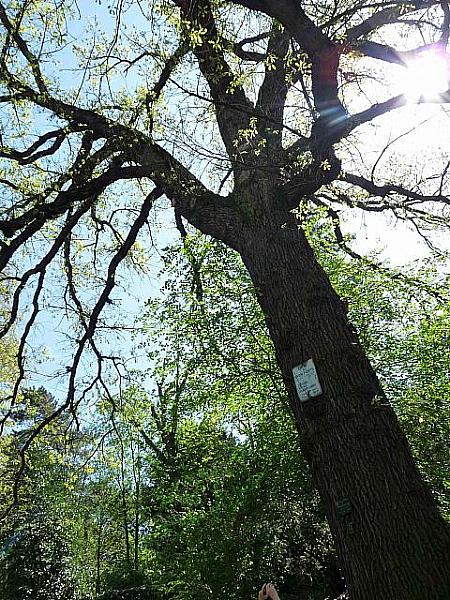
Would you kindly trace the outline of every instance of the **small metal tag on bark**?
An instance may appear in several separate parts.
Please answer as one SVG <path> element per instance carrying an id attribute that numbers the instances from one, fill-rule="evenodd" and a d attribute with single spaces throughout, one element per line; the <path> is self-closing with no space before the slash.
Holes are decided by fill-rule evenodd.
<path id="1" fill-rule="evenodd" d="M 292 370 L 295 384 L 298 395 L 301 402 L 304 402 L 312 398 L 322 395 L 323 392 L 321 387 L 313 360 L 309 358 L 306 362 L 294 367 Z"/>

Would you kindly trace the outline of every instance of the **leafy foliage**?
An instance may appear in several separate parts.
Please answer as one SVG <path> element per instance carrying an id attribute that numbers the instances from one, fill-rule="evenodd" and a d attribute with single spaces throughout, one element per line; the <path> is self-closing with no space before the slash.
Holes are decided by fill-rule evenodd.
<path id="1" fill-rule="evenodd" d="M 37 600 L 73 600 L 75 588 L 70 561 L 70 553 L 63 522 L 51 521 L 48 514 L 44 517 L 40 515 L 35 515 L 25 524 L 16 530 L 3 547 L 3 558 L 0 564 L 0 571 L 3 584 L 0 596 L 1 600 L 26 600 L 31 597 Z"/>
<path id="2" fill-rule="evenodd" d="M 138 351 L 148 353 L 148 370 L 128 374 L 133 382 L 113 404 L 106 397 L 89 433 L 65 443 L 66 421 L 55 422 L 30 452 L 19 508 L 4 526 L 1 568 L 7 583 L 5 600 L 39 588 L 42 599 L 54 597 L 49 590 L 57 589 L 60 599 L 95 593 L 105 600 L 133 598 L 183 600 L 194 596 L 200 600 L 225 596 L 236 600 L 252 596 L 262 580 L 275 580 L 285 599 L 296 594 L 322 600 L 328 594 L 338 596 L 343 584 L 329 532 L 303 460 L 265 326 L 251 283 L 239 257 L 221 245 L 201 237 L 189 236 L 184 252 L 169 247 L 164 254 L 165 267 L 161 274 L 164 297 L 147 302 L 135 343 Z M 425 269 L 415 287 L 367 264 L 352 263 L 342 254 L 330 259 L 330 252 L 322 251 L 325 231 L 311 222 L 311 239 L 328 272 L 349 306 L 349 313 L 381 375 L 412 444 L 419 463 L 444 511 L 448 513 L 448 414 L 442 399 L 448 391 L 448 309 L 434 300 L 422 284 L 438 290 L 437 274 Z M 3 465 L 8 478 L 14 474 L 16 441 L 53 410 L 53 399 L 43 390 L 29 390 L 14 412 L 16 427 L 8 437 L 10 462 Z M 4 487 L 4 503 L 10 492 Z"/>
<path id="3" fill-rule="evenodd" d="M 356 327 L 410 438 L 419 464 L 448 516 L 448 408 L 442 399 L 448 394 L 448 310 L 435 274 L 399 271 L 390 276 L 384 266 L 358 256 L 341 227 L 349 213 L 390 215 L 399 222 L 409 221 L 434 252 L 433 230 L 448 230 L 448 166 L 446 153 L 429 150 L 430 159 L 398 160 L 390 147 L 408 131 L 371 153 L 365 138 L 373 122 L 402 107 L 413 122 L 416 114 L 405 94 L 397 94 L 397 71 L 430 50 L 446 61 L 449 23 L 448 3 L 377 3 L 220 0 L 87 3 L 82 9 L 73 0 L 0 1 L 0 119 L 0 269 L 0 327 L 1 501 L 8 507 L 1 537 L 7 548 L 2 564 L 11 594 L 71 594 L 119 597 L 157 594 L 176 600 L 225 596 L 235 600 L 251 595 L 263 578 L 276 579 L 285 594 L 337 595 L 342 585 L 323 512 L 302 458 L 281 378 L 252 283 L 239 258 L 217 242 L 188 235 L 186 223 L 239 251 L 258 276 L 256 264 L 270 258 L 264 246 L 286 248 L 286 239 L 302 239 L 304 256 L 321 262 L 348 305 L 347 333 Z M 161 224 L 166 231 L 170 206 L 184 243 L 165 252 L 164 298 L 147 304 L 135 350 L 146 352 L 150 368 L 127 371 L 128 352 L 119 350 L 123 333 L 130 326 L 118 309 L 134 273 L 146 273 L 151 239 Z M 28 346 L 43 313 L 64 321 L 70 342 L 57 358 L 56 376 L 65 387 L 64 399 L 56 400 L 44 390 L 27 389 Z M 284 328 L 277 351 L 297 340 L 296 360 L 304 360 L 299 323 Z M 344 321 L 337 301 L 326 319 Z M 432 103 L 449 103 L 449 90 L 431 98 Z M 70 559 L 78 571 L 74 581 L 65 566 Z M 280 309 L 271 336 L 285 320 Z M 21 568 L 31 587 L 16 575 Z M 304 293 L 300 284 L 290 301 Z"/>

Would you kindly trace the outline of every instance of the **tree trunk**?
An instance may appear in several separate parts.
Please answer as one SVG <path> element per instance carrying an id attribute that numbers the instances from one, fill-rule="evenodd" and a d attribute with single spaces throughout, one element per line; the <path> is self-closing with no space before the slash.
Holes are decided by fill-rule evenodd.
<path id="1" fill-rule="evenodd" d="M 141 481 L 141 461 L 139 439 L 137 440 L 137 455 L 136 459 L 133 444 L 131 444 L 133 459 L 133 473 L 135 485 L 135 504 L 134 527 L 134 534 L 133 538 L 134 548 L 134 563 L 133 567 L 136 572 L 139 570 L 139 533 L 140 525 Z"/>
<path id="2" fill-rule="evenodd" d="M 122 511 L 122 519 L 126 557 L 126 563 L 129 570 L 131 566 L 131 559 L 130 544 L 128 514 L 128 508 L 126 494 L 125 462 L 124 449 L 122 440 L 120 440 L 121 446 L 121 463 L 120 478 L 119 485 L 121 493 Z"/>
<path id="3" fill-rule="evenodd" d="M 415 466 L 408 444 L 391 407 L 346 315 L 346 311 L 293 217 L 279 214 L 257 224 L 247 224 L 237 246 L 253 280 L 266 320 L 286 386 L 304 454 L 309 463 L 314 481 L 319 491 L 339 553 L 351 600 L 443 600 L 450 597 L 450 534 L 448 525 L 441 517 L 430 491 Z M 313 358 L 323 393 L 316 397 L 300 402 L 291 369 Z"/>
<path id="4" fill-rule="evenodd" d="M 97 597 L 100 594 L 101 590 L 101 552 L 102 530 L 102 524 L 99 522 L 98 527 L 96 545 L 96 568 L 95 589 L 95 593 Z"/>

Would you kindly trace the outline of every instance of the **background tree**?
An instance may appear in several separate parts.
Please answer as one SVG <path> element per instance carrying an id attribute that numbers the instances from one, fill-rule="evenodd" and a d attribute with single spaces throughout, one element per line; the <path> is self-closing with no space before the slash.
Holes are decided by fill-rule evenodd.
<path id="1" fill-rule="evenodd" d="M 0 593 L 1 600 L 24 600 L 30 596 L 42 600 L 48 600 L 52 598 L 60 600 L 73 600 L 75 588 L 71 567 L 69 563 L 70 553 L 65 532 L 61 524 L 52 523 L 47 515 L 43 520 L 41 515 L 36 515 L 16 531 L 14 539 L 10 540 L 11 547 L 7 549 L 5 557 L 0 565 L 0 570 L 2 578 L 2 589 Z"/>
<path id="2" fill-rule="evenodd" d="M 56 526 L 65 563 L 73 564 L 77 593 L 89 597 L 95 594 L 105 600 L 137 598 L 186 598 L 195 584 L 198 597 L 228 596 L 237 599 L 250 597 L 262 579 L 275 579 L 285 598 L 337 596 L 343 584 L 323 512 L 298 451 L 298 442 L 267 333 L 251 282 L 239 258 L 220 244 L 190 236 L 188 253 L 175 247 L 164 253 L 164 298 L 148 302 L 135 352 L 149 352 L 149 371 L 128 374 L 131 385 L 120 398 L 104 398 L 83 437 L 84 449 L 66 448 L 76 473 L 64 469 L 50 448 L 65 448 L 57 426 L 36 439 L 17 513 L 10 515 L 7 523 L 5 576 L 10 572 L 14 553 L 40 574 L 38 547 L 29 538 L 25 555 L 13 543 L 24 529 L 41 533 L 48 546 Z M 448 506 L 447 472 L 441 466 L 447 462 L 448 419 L 444 410 L 421 399 L 433 398 L 434 379 L 424 380 L 416 391 L 414 383 L 420 381 L 421 361 L 412 358 L 419 347 L 423 357 L 443 353 L 438 343 L 448 329 L 430 293 L 436 290 L 436 274 L 423 270 L 420 285 L 399 280 L 364 263 L 355 266 L 342 253 L 332 257 L 324 249 L 324 230 L 311 224 L 312 242 L 342 296 L 348 298 L 352 319 L 379 373 L 387 376 L 386 384 L 406 427 L 419 462 L 443 508 Z M 48 394 L 41 392 L 18 406 L 26 422 L 15 419 L 20 432 L 53 410 Z M 130 546 L 138 516 L 138 567 L 130 563 Z M 430 328 L 435 320 L 439 338 L 424 333 L 424 306 Z M 436 378 L 441 377 L 441 393 L 446 396 L 448 384 L 436 361 Z M 16 453 L 1 480 L 13 479 Z M 192 269 L 192 258 L 202 262 L 201 280 Z M 399 367 L 394 381 L 386 365 L 391 361 Z M 430 460 L 430 454 L 439 447 L 441 460 Z M 203 292 L 200 302 L 197 297 L 199 283 Z"/>
<path id="3" fill-rule="evenodd" d="M 8 506 L 14 497 L 14 507 L 0 523 L 0 570 L 2 582 L 0 597 L 5 599 L 34 597 L 44 599 L 56 598 L 65 599 L 74 598 L 77 586 L 75 565 L 76 559 L 75 544 L 71 543 L 78 526 L 76 504 L 73 499 L 73 492 L 78 479 L 74 465 L 81 437 L 70 440 L 68 429 L 70 420 L 66 413 L 59 421 L 54 420 L 30 451 L 26 464 L 22 460 L 21 449 L 32 429 L 55 410 L 55 400 L 45 389 L 26 389 L 9 417 L 2 441 L 2 455 L 0 463 L 2 482 L 0 501 L 3 508 Z"/>
<path id="4" fill-rule="evenodd" d="M 199 230 L 237 249 L 253 280 L 276 353 L 305 456 L 309 464 L 335 539 L 352 598 L 437 598 L 449 593 L 449 534 L 431 494 L 417 470 L 395 416 L 349 321 L 345 307 L 333 290 L 305 235 L 303 208 L 324 207 L 335 227 L 337 242 L 344 245 L 335 204 L 362 210 L 388 212 L 410 220 L 420 230 L 430 224 L 446 226 L 446 166 L 403 187 L 387 178 L 380 184 L 347 166 L 345 143 L 357 128 L 409 102 L 404 92 L 383 100 L 369 83 L 364 92 L 375 101 L 353 111 L 355 88 L 364 84 L 365 58 L 403 66 L 432 52 L 434 59 L 447 62 L 448 6 L 443 2 L 381 4 L 372 9 L 360 4 L 300 5 L 293 0 L 222 2 L 176 0 L 151 4 L 147 10 L 132 2 L 130 12 L 140 9 L 146 26 L 127 33 L 123 2 L 116 5 L 116 23 L 111 40 L 95 40 L 88 52 L 76 47 L 86 72 L 79 89 L 73 91 L 58 74 L 58 55 L 67 60 L 72 3 L 59 4 L 57 13 L 53 2 L 0 3 L 0 19 L 4 30 L 1 58 L 2 101 L 7 105 L 2 136 L 4 211 L 0 265 L 15 288 L 10 316 L 2 331 L 6 334 L 18 316 L 20 298 L 26 288 L 32 300 L 18 356 L 19 382 L 24 376 L 24 343 L 49 293 L 65 298 L 68 312 L 79 319 L 72 360 L 67 370 L 67 397 L 54 412 L 54 419 L 66 409 L 74 411 L 95 383 L 105 387 L 105 364 L 117 368 L 117 357 L 100 348 L 94 331 L 102 326 L 113 288 L 132 249 L 153 208 L 164 194 L 174 207 L 177 226 L 184 236 L 183 217 Z M 313 358 L 323 390 L 321 398 L 300 403 L 291 369 Z M 151 180 L 156 187 L 142 199 L 132 198 L 104 196 L 119 180 Z M 222 181 L 202 173 L 201 138 L 219 132 L 217 161 Z M 380 42 L 391 23 L 411 32 L 405 51 Z M 93 380 L 79 386 L 82 357 L 88 346 L 98 365 Z M 160 109 L 166 89 L 191 100 L 196 118 L 188 123 L 186 110 L 172 96 L 165 116 Z M 448 100 L 447 89 L 421 92 L 418 101 L 444 102 Z M 120 79 L 133 69 L 140 79 L 131 95 L 120 87 Z M 85 258 L 78 259 L 79 247 L 91 246 L 93 264 L 89 270 Z M 78 287 L 81 273 L 91 275 L 85 293 Z M 18 384 L 8 398 L 11 409 L 18 400 Z M 426 42 L 414 50 L 417 29 Z M 29 261 L 18 260 L 22 251 L 31 248 Z M 62 266 L 65 280 L 55 277 L 56 265 Z M 30 433 L 28 444 L 43 430 L 38 426 Z M 285 109 L 291 99 L 299 114 Z M 426 14 L 428 26 L 418 28 Z M 214 124 L 208 114 L 214 109 Z M 182 64 L 184 73 L 174 72 Z"/>
<path id="5" fill-rule="evenodd" d="M 148 302 L 143 331 L 150 342 L 150 358 L 157 368 L 147 382 L 159 381 L 151 414 L 161 411 L 155 424 L 145 408 L 153 403 L 146 397 L 131 409 L 130 415 L 141 414 L 146 423 L 145 430 L 152 440 L 161 439 L 157 422 L 173 433 L 167 454 L 172 457 L 171 468 L 157 457 L 152 477 L 153 483 L 146 496 L 153 524 L 152 533 L 145 537 L 145 546 L 154 550 L 160 589 L 171 589 L 177 598 L 189 593 L 189 581 L 195 581 L 199 593 L 216 597 L 227 593 L 243 599 L 270 573 L 285 594 L 338 594 L 340 578 L 315 499 L 311 493 L 307 474 L 296 456 L 296 445 L 286 411 L 286 404 L 269 341 L 251 283 L 238 257 L 221 245 L 189 237 L 183 242 L 190 245 L 183 259 L 175 247 L 165 255 L 164 300 Z M 411 336 L 420 333 L 424 304 L 432 319 L 436 309 L 436 275 L 423 270 L 420 283 L 399 281 L 388 272 L 374 271 L 371 264 L 352 265 L 342 253 L 330 259 L 323 246 L 328 244 L 323 229 L 311 240 L 342 296 L 348 298 L 352 317 L 380 374 L 386 374 L 389 391 L 402 417 L 412 410 L 405 422 L 420 461 L 427 460 L 437 439 L 419 434 L 410 423 L 430 423 L 418 405 L 419 396 L 413 390 L 418 364 L 409 354 Z M 433 491 L 446 506 L 445 475 L 430 462 L 424 472 L 434 479 Z M 224 458 L 219 450 L 223 445 L 211 431 L 211 422 L 239 435 L 234 443 L 226 442 Z M 436 431 L 443 429 L 439 444 L 446 445 L 446 412 L 435 410 L 431 421 Z M 394 361 L 401 376 L 393 381 L 386 365 Z M 426 356 L 428 344 L 426 336 L 413 343 Z M 192 258 L 203 267 L 200 281 L 192 267 Z M 199 285 L 203 291 L 200 302 L 197 297 Z M 173 429 L 174 414 L 180 426 Z M 152 458 L 146 458 L 146 465 L 152 465 Z"/>
<path id="6" fill-rule="evenodd" d="M 195 582 L 198 597 L 216 597 L 226 594 L 230 597 L 243 598 L 252 594 L 262 578 L 276 578 L 284 594 L 317 594 L 318 598 L 342 588 L 342 577 L 331 572 L 335 560 L 330 539 L 304 464 L 298 454 L 297 442 L 271 347 L 251 284 L 241 262 L 222 245 L 190 238 L 183 241 L 190 246 L 183 259 L 177 248 L 170 249 L 165 256 L 165 300 L 148 302 L 143 330 L 148 340 L 160 350 L 150 350 L 150 359 L 157 367 L 152 379 L 158 381 L 157 405 L 151 413 L 165 406 L 168 415 L 177 415 L 171 467 L 157 459 L 153 476 L 154 483 L 148 491 L 149 515 L 154 524 L 145 544 L 152 548 L 159 568 L 155 569 L 161 589 L 172 589 L 176 598 L 190 595 L 190 582 Z M 201 281 L 192 270 L 192 257 L 202 261 Z M 157 431 L 150 420 L 144 430 L 153 437 Z M 173 423 L 172 419 L 159 416 L 158 422 Z M 200 302 L 197 297 L 199 285 L 203 291 Z"/>

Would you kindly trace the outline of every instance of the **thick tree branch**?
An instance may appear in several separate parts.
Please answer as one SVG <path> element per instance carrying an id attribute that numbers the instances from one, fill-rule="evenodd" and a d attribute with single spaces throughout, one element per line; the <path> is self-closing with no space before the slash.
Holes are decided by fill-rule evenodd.
<path id="1" fill-rule="evenodd" d="M 327 30 L 335 26 L 345 27 L 347 32 L 351 33 L 353 40 L 359 33 L 359 37 L 379 27 L 392 22 L 389 18 L 389 12 L 393 11 L 390 16 L 395 23 L 400 16 L 405 16 L 416 13 L 419 10 L 424 10 L 434 5 L 439 4 L 439 0 L 433 0 L 403 1 L 399 0 L 371 2 L 361 1 L 350 3 L 349 8 L 336 13 L 324 23 L 322 24 L 322 28 Z M 353 26 L 347 27 L 350 22 L 360 11 L 365 11 L 370 8 L 374 11 L 369 17 L 365 18 L 359 23 Z M 413 23 L 417 26 L 417 20 Z"/>
<path id="2" fill-rule="evenodd" d="M 30 164 L 46 156 L 49 156 L 55 153 L 60 147 L 69 131 L 77 131 L 81 130 L 75 126 L 72 130 L 70 126 L 66 129 L 59 129 L 54 131 L 50 131 L 38 137 L 38 139 L 30 146 L 26 149 L 22 151 L 7 147 L 0 147 L 0 158 L 4 158 L 14 160 L 23 165 Z M 52 144 L 47 148 L 39 149 L 50 140 L 53 140 Z"/>
<path id="3" fill-rule="evenodd" d="M 231 197 L 224 197 L 217 195 L 205 188 L 201 182 L 194 177 L 192 173 L 163 148 L 156 144 L 143 143 L 133 151 L 138 158 L 141 164 L 147 168 L 148 172 L 147 176 L 163 189 L 165 194 L 172 202 L 173 206 L 178 208 L 181 214 L 195 227 L 207 235 L 212 235 L 231 244 L 233 228 L 240 226 L 241 218 Z"/>
<path id="4" fill-rule="evenodd" d="M 301 3 L 294 0 L 277 0 L 277 3 L 270 0 L 230 0 L 235 4 L 243 6 L 256 11 L 262 12 L 276 19 L 281 23 L 289 30 L 306 53 L 313 55 L 322 49 L 327 47 L 330 41 L 326 34 L 309 18 L 301 7 Z"/>
<path id="5" fill-rule="evenodd" d="M 212 193 L 185 167 L 166 150 L 157 144 L 146 134 L 111 120 L 93 111 L 78 107 L 46 94 L 40 94 L 8 72 L 4 72 L 0 75 L 11 88 L 26 94 L 27 99 L 38 106 L 49 110 L 59 117 L 89 128 L 96 138 L 114 138 L 116 150 L 124 152 L 128 161 L 138 163 L 135 167 L 116 167 L 114 172 L 100 176 L 95 180 L 97 186 L 108 185 L 122 178 L 147 177 L 155 182 L 180 209 L 183 215 L 196 227 L 205 233 L 226 240 L 238 216 L 232 201 Z M 67 192 L 48 208 L 45 216 L 39 216 L 14 240 L 4 249 L 3 256 L 6 263 L 17 248 L 43 225 L 46 216 L 55 217 L 63 207 L 67 208 L 69 203 L 76 200 L 75 190 Z M 229 105 L 218 108 L 219 112 L 223 107 L 223 119 L 229 109 Z M 83 191 L 88 194 L 89 183 L 84 183 Z M 233 114 L 239 114 L 238 107 L 234 105 Z M 3 229 L 8 229 L 8 223 L 2 222 Z M 248 115 L 238 117 L 248 122 Z M 140 169 L 138 165 L 146 168 Z"/>
<path id="6" fill-rule="evenodd" d="M 441 51 L 443 57 L 449 60 L 448 55 L 444 53 L 443 45 L 440 43 L 424 45 L 407 51 L 400 51 L 390 46 L 371 41 L 365 41 L 356 45 L 355 48 L 365 56 L 387 62 L 407 66 L 408 63 L 418 58 L 425 52 L 430 51 Z"/>
<path id="7" fill-rule="evenodd" d="M 330 151 L 327 156 L 322 159 L 316 159 L 296 175 L 291 176 L 286 183 L 281 185 L 278 189 L 275 195 L 278 202 L 288 210 L 291 210 L 297 207 L 303 197 L 312 195 L 323 186 L 330 183 L 336 179 L 341 169 L 341 162 L 336 157 L 333 152 Z"/>
<path id="8" fill-rule="evenodd" d="M 190 28 L 198 29 L 201 41 L 194 45 L 193 52 L 198 60 L 200 69 L 208 84 L 213 99 L 216 105 L 216 113 L 217 121 L 222 138 L 230 158 L 235 150 L 234 141 L 238 139 L 239 131 L 247 129 L 249 121 L 247 114 L 253 107 L 242 88 L 238 83 L 225 59 L 222 47 L 222 41 L 217 29 L 213 12 L 209 0 L 174 0 L 175 4 L 180 8 L 182 16 L 186 24 L 185 29 L 185 35 L 189 40 Z"/>
<path id="9" fill-rule="evenodd" d="M 146 432 L 135 420 L 131 419 L 131 423 L 136 427 L 143 439 L 148 446 L 154 453 L 157 457 L 161 464 L 166 464 L 167 460 L 166 456 L 160 449 L 157 445 Z"/>
<path id="10" fill-rule="evenodd" d="M 0 103 L 6 103 L 13 102 L 26 99 L 27 97 L 26 93 L 22 93 L 16 92 L 18 93 L 0 95 Z"/>
<path id="11" fill-rule="evenodd" d="M 101 175 L 79 185 L 74 184 L 66 191 L 60 192 L 52 202 L 41 204 L 31 209 L 19 217 L 3 221 L 0 221 L 0 230 L 10 238 L 15 232 L 25 228 L 30 227 L 34 234 L 43 224 L 60 216 L 76 203 L 91 196 L 97 197 L 111 184 L 121 179 L 128 179 L 140 177 L 143 173 L 147 173 L 147 169 L 140 167 L 123 167 L 115 165 L 110 168 Z M 6 265 L 0 260 L 0 270 Z M 10 245 L 11 248 L 15 246 L 14 240 Z"/>
<path id="12" fill-rule="evenodd" d="M 376 12 L 360 23 L 347 29 L 345 37 L 347 42 L 353 42 L 364 36 L 385 25 L 394 23 L 398 21 L 400 17 L 404 16 L 410 12 L 414 12 L 416 8 L 412 6 L 411 2 L 401 2 Z"/>
<path id="13" fill-rule="evenodd" d="M 72 165 L 43 191 L 35 194 L 28 195 L 23 192 L 20 186 L 8 180 L 1 180 L 2 183 L 22 195 L 22 199 L 16 203 L 9 209 L 4 211 L 3 218 L 0 222 L 0 230 L 9 238 L 19 229 L 34 218 L 46 204 L 48 198 L 60 193 L 65 185 L 72 179 L 72 188 L 78 184 L 84 184 L 91 178 L 95 168 L 102 162 L 109 159 L 112 152 L 113 138 L 107 141 L 100 149 L 89 155 L 94 140 L 91 132 L 87 130 L 83 137 L 80 148 Z M 25 211 L 19 216 L 15 216 L 11 219 L 6 218 L 8 214 L 17 215 L 21 209 Z M 19 220 L 19 227 L 13 227 L 17 220 Z"/>
<path id="14" fill-rule="evenodd" d="M 353 115 L 349 118 L 343 131 L 339 132 L 339 139 L 351 132 L 354 129 L 359 126 L 400 107 L 406 106 L 410 102 L 407 96 L 403 94 L 391 98 L 386 101 L 372 105 L 372 106 L 365 110 Z M 450 89 L 444 93 L 438 94 L 432 98 L 424 98 L 423 96 L 415 103 L 419 104 L 430 103 L 442 104 L 450 102 Z M 334 141 L 338 141 L 337 137 Z"/>
<path id="15" fill-rule="evenodd" d="M 283 123 L 284 108 L 288 91 L 288 85 L 285 60 L 290 44 L 290 36 L 286 30 L 281 30 L 279 25 L 274 20 L 267 50 L 267 59 L 265 76 L 259 90 L 256 106 L 258 114 L 267 115 L 270 120 L 259 118 L 258 128 L 259 132 L 266 140 L 269 152 L 276 151 L 281 151 L 282 129 L 279 125 L 274 127 L 273 123 Z"/>
<path id="16" fill-rule="evenodd" d="M 357 126 L 406 103 L 406 97 L 400 96 L 374 106 L 349 119 L 337 96 L 337 71 L 340 53 L 346 50 L 346 46 L 333 44 L 320 28 L 313 23 L 295 0 L 281 0 L 277 3 L 266 0 L 232 0 L 232 2 L 254 10 L 258 10 L 277 19 L 289 30 L 300 46 L 309 55 L 312 66 L 312 87 L 316 108 L 321 116 L 312 129 L 311 150 L 320 157 L 322 151 L 346 135 Z M 424 46 L 410 51 L 400 52 L 389 46 L 370 41 L 364 41 L 356 46 L 362 54 L 378 59 L 403 65 L 420 55 L 423 51 L 433 49 L 435 45 Z M 389 17 L 382 10 L 382 16 L 375 17 L 359 29 L 350 30 L 350 35 L 355 39 L 363 34 L 366 28 L 380 24 Z M 431 101 L 440 102 L 448 102 L 448 94 L 441 94 L 439 98 Z"/>
<path id="17" fill-rule="evenodd" d="M 279 0 L 275 2 L 268 0 L 230 0 L 235 4 L 265 13 L 279 21 L 291 34 L 299 45 L 309 57 L 311 62 L 312 86 L 316 109 L 320 115 L 320 119 L 315 131 L 316 145 L 326 143 L 322 141 L 324 130 L 334 128 L 346 119 L 346 112 L 338 98 L 337 72 L 341 47 L 333 43 L 330 39 L 307 15 L 297 0 Z"/>
<path id="18" fill-rule="evenodd" d="M 362 200 L 354 197 L 339 188 L 337 189 L 333 187 L 332 194 L 322 190 L 315 196 L 322 198 L 327 202 L 337 203 L 352 208 L 357 208 L 369 212 L 382 212 L 391 210 L 391 204 L 385 200 L 381 199 L 381 200 L 366 199 Z"/>
<path id="19" fill-rule="evenodd" d="M 228 41 L 225 41 L 226 48 L 232 51 L 238 57 L 245 61 L 258 62 L 264 61 L 267 55 L 265 51 L 264 53 L 246 50 L 244 48 L 245 45 L 253 43 L 269 38 L 271 32 L 267 31 L 257 35 L 242 39 L 238 42 L 232 43 Z"/>
<path id="20" fill-rule="evenodd" d="M 0 1 L 0 20 L 10 36 L 16 43 L 20 51 L 30 66 L 37 86 L 41 93 L 47 93 L 47 87 L 41 72 L 38 58 L 30 51 L 28 45 L 20 34 L 19 35 L 18 27 L 14 26 L 9 19 L 3 4 Z"/>
<path id="21" fill-rule="evenodd" d="M 345 173 L 341 173 L 338 179 L 345 182 L 359 187 L 367 191 L 370 195 L 385 198 L 389 196 L 397 195 L 403 196 L 406 200 L 413 200 L 421 203 L 432 202 L 443 204 L 450 205 L 450 198 L 442 194 L 434 195 L 421 194 L 421 193 L 406 189 L 403 186 L 391 184 L 378 185 L 371 181 L 365 178 L 355 174 Z"/>
<path id="22" fill-rule="evenodd" d="M 269 115 L 261 113 L 255 108 L 253 108 L 247 110 L 243 109 L 242 110 L 249 118 L 254 117 L 268 121 L 275 128 L 280 128 L 290 132 L 298 139 L 303 148 L 308 145 L 309 139 L 298 130 L 288 125 L 282 121 L 272 119 Z M 174 80 L 171 81 L 175 86 L 186 94 L 194 97 L 211 104 L 217 105 L 217 102 L 208 97 L 202 95 L 197 92 L 192 91 L 184 87 Z"/>

